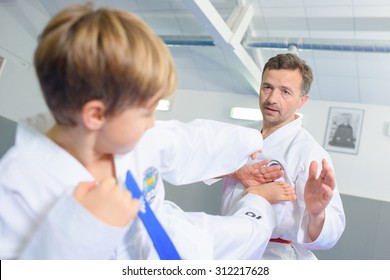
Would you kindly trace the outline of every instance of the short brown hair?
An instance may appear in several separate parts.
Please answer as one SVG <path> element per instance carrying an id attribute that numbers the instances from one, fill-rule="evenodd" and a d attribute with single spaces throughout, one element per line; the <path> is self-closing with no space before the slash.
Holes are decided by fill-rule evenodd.
<path id="1" fill-rule="evenodd" d="M 313 81 L 313 74 L 311 69 L 306 63 L 306 62 L 295 55 L 290 53 L 284 54 L 279 54 L 269 59 L 265 65 L 263 69 L 262 78 L 266 70 L 278 70 L 283 69 L 290 70 L 294 70 L 298 69 L 302 75 L 302 80 L 303 80 L 301 88 L 301 95 L 304 96 L 308 94 L 310 90 L 311 85 Z"/>
<path id="2" fill-rule="evenodd" d="M 61 11 L 51 19 L 41 34 L 38 46 L 35 53 L 34 62 L 39 81 L 47 104 L 59 124 L 66 125 L 76 125 L 74 114 L 79 112 L 84 104 L 91 100 L 102 100 L 107 107 L 107 115 L 112 115 L 127 107 L 144 104 L 159 92 L 163 91 L 163 97 L 172 94 L 176 86 L 176 70 L 171 56 L 168 49 L 159 37 L 138 17 L 128 12 L 106 8 L 95 9 L 89 4 L 71 6 Z"/>

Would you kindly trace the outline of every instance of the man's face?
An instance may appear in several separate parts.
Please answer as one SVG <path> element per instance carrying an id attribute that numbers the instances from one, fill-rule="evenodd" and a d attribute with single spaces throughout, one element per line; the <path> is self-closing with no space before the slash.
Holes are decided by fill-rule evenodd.
<path id="1" fill-rule="evenodd" d="M 295 113 L 297 109 L 301 108 L 309 96 L 301 96 L 302 75 L 299 70 L 288 70 L 283 69 L 279 70 L 266 70 L 263 76 L 260 92 L 259 103 L 263 118 L 263 127 L 280 127 L 294 120 L 295 118 Z"/>

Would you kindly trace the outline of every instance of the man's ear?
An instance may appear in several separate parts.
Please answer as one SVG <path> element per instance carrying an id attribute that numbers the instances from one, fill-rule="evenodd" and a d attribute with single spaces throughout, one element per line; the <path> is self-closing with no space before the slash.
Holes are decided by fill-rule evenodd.
<path id="1" fill-rule="evenodd" d="M 297 109 L 301 109 L 304 104 L 305 104 L 309 97 L 310 96 L 307 95 L 300 97 L 301 99 L 298 104 Z"/>
<path id="2" fill-rule="evenodd" d="M 92 100 L 84 104 L 84 105 L 81 110 L 81 117 L 84 125 L 87 129 L 92 130 L 97 130 L 101 128 L 105 121 L 106 120 L 105 115 L 106 110 L 105 106 L 103 102 L 99 100 Z"/>

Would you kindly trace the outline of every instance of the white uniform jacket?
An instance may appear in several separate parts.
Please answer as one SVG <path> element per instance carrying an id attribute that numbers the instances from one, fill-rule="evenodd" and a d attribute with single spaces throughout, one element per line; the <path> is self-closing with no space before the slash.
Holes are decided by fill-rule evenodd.
<path id="1" fill-rule="evenodd" d="M 247 162 L 248 155 L 262 148 L 261 134 L 255 130 L 212 121 L 197 120 L 187 124 L 176 121 L 157 122 L 155 127 L 147 131 L 133 151 L 127 154 L 115 156 L 115 165 L 118 182 L 124 186 L 126 172 L 130 170 L 152 208 L 176 246 L 181 257 L 185 259 L 205 259 L 224 258 L 235 259 L 256 258 L 262 253 L 275 225 L 275 219 L 271 205 L 261 197 L 250 194 L 242 198 L 240 202 L 227 213 L 228 217 L 213 216 L 202 213 L 185 213 L 176 205 L 164 199 L 164 190 L 163 179 L 174 184 L 186 184 L 230 173 Z M 72 156 L 45 136 L 19 123 L 17 130 L 16 143 L 0 160 L 0 259 L 159 259 L 146 231 L 138 217 L 125 228 L 118 228 L 107 225 L 97 219 L 74 199 L 72 193 L 80 181 L 94 181 L 91 174 Z"/>
<path id="2" fill-rule="evenodd" d="M 329 204 L 325 210 L 325 221 L 322 232 L 316 240 L 310 240 L 307 234 L 307 229 L 308 217 L 306 212 L 303 194 L 308 175 L 310 163 L 315 159 L 319 164 L 319 170 L 321 170 L 321 161 L 325 158 L 333 170 L 333 166 L 330 158 L 328 154 L 302 126 L 302 118 L 300 115 L 297 119 L 274 132 L 264 140 L 264 147 L 261 153 L 255 161 L 260 161 L 265 159 L 269 159 L 276 163 L 281 165 L 285 172 L 284 180 L 294 188 L 297 196 L 297 200 L 292 202 L 284 202 L 272 204 L 277 218 L 276 225 L 271 238 L 280 238 L 293 241 L 294 252 L 298 254 L 297 258 L 311 258 L 312 253 L 305 250 L 321 250 L 328 249 L 336 244 L 345 228 L 345 217 L 341 199 L 337 187 L 334 189 L 333 196 Z M 224 182 L 224 188 L 222 202 L 222 214 L 228 211 L 240 197 L 244 188 L 238 181 L 228 178 Z M 286 246 L 286 244 L 270 244 L 269 247 Z M 290 258 L 287 256 L 283 256 L 283 252 L 278 252 L 282 258 Z M 267 251 L 272 248 L 267 248 L 264 256 L 267 256 Z"/>

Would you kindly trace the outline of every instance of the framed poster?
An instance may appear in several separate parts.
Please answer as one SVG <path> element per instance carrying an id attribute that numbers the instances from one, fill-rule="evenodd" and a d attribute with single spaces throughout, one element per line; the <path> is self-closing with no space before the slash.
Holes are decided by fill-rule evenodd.
<path id="1" fill-rule="evenodd" d="M 346 108 L 330 107 L 328 118 L 327 126 L 326 130 L 324 148 L 329 151 L 339 152 L 346 153 L 354 154 L 358 154 L 358 150 L 364 114 L 364 110 L 360 109 Z"/>

